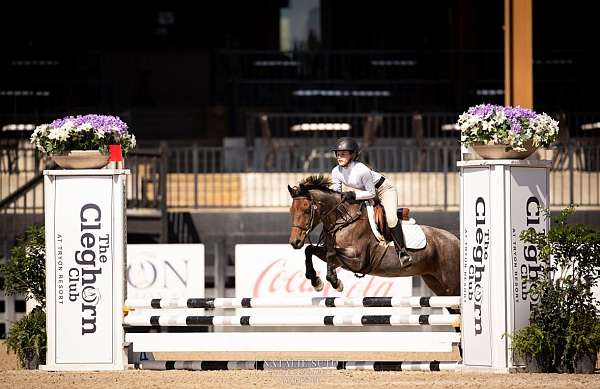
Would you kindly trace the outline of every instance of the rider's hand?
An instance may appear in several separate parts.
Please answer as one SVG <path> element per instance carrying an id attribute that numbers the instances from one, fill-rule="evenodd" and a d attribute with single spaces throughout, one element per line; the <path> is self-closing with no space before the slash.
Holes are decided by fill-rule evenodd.
<path id="1" fill-rule="evenodd" d="M 356 193 L 352 191 L 346 191 L 348 192 L 343 192 L 341 193 L 341 197 L 342 201 L 345 201 L 349 203 L 353 203 L 356 202 Z"/>

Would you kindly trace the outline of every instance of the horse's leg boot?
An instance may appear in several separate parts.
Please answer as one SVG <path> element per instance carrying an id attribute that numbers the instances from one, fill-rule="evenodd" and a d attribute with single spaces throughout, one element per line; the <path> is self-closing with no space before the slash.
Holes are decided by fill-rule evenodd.
<path id="1" fill-rule="evenodd" d="M 402 268 L 413 265 L 413 260 L 406 250 L 406 246 L 401 226 L 400 220 L 397 225 L 390 229 L 391 235 L 394 241 L 394 244 L 398 253 Z"/>

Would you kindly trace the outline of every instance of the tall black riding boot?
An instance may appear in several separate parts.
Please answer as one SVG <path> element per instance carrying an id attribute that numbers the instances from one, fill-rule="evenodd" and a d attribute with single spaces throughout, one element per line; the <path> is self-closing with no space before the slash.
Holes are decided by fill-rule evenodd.
<path id="1" fill-rule="evenodd" d="M 405 240 L 403 235 L 400 221 L 398 221 L 398 224 L 394 227 L 390 229 L 391 234 L 394 241 L 394 244 L 398 253 L 402 268 L 403 267 L 407 267 L 413 265 L 413 260 L 406 250 Z"/>

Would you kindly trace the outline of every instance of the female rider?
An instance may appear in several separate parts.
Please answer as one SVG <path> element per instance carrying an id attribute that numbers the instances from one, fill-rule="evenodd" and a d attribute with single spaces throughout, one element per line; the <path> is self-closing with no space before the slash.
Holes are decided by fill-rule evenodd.
<path id="1" fill-rule="evenodd" d="M 413 264 L 413 258 L 407 253 L 404 238 L 397 215 L 397 192 L 394 186 L 384 176 L 368 167 L 357 159 L 359 152 L 359 146 L 354 139 L 347 137 L 338 139 L 336 146 L 333 150 L 336 154 L 338 165 L 332 171 L 333 190 L 341 193 L 343 184 L 355 190 L 342 193 L 342 201 L 353 202 L 357 200 L 365 200 L 377 197 L 385 208 L 386 221 L 391 233 L 402 267 L 407 267 Z"/>

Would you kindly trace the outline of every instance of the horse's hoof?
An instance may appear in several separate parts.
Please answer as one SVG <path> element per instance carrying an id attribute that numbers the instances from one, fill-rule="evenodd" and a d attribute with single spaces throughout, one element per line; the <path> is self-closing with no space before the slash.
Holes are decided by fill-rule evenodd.
<path id="1" fill-rule="evenodd" d="M 319 278 L 318 277 L 316 285 L 313 285 L 314 290 L 318 292 L 322 291 L 324 287 L 324 285 L 321 279 Z"/>
<path id="2" fill-rule="evenodd" d="M 335 289 L 339 292 L 342 292 L 344 288 L 343 284 L 341 280 L 338 280 L 338 285 Z"/>

